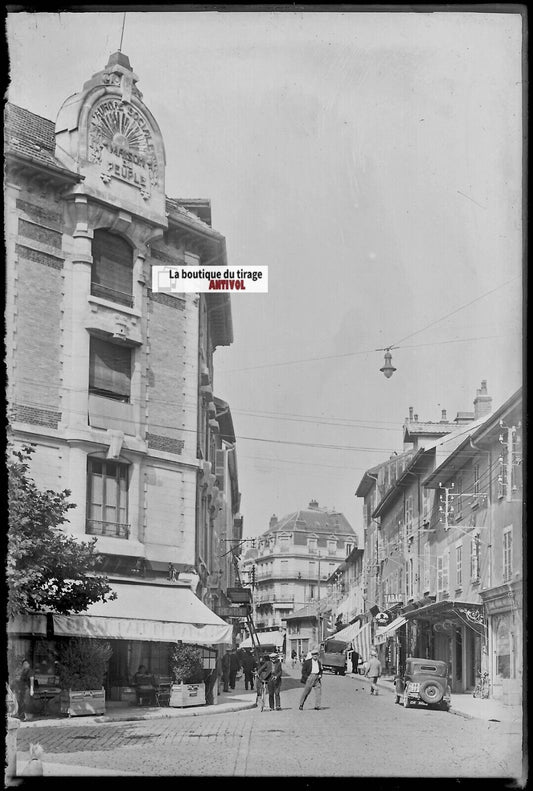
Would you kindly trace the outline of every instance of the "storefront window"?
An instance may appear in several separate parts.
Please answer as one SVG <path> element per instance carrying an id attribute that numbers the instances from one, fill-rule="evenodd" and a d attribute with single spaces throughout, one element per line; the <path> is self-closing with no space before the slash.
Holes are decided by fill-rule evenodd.
<path id="1" fill-rule="evenodd" d="M 502 616 L 499 621 L 496 632 L 496 644 L 495 648 L 496 654 L 496 674 L 502 678 L 511 678 L 511 637 L 509 616 Z"/>

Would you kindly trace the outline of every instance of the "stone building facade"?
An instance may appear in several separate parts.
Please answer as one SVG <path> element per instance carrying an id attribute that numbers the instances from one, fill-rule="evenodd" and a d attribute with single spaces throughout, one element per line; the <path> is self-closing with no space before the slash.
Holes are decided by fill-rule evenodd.
<path id="1" fill-rule="evenodd" d="M 155 611 L 161 588 L 188 589 L 199 602 L 213 603 L 213 579 L 224 585 L 235 584 L 231 565 L 218 575 L 219 535 L 240 538 L 235 437 L 221 439 L 214 385 L 214 354 L 217 347 L 231 345 L 233 338 L 230 298 L 227 294 L 162 294 L 151 290 L 151 267 L 156 264 L 197 265 L 214 258 L 226 262 L 225 238 L 212 228 L 209 200 L 168 198 L 165 189 L 165 147 L 158 124 L 145 103 L 127 56 L 119 52 L 61 106 L 55 123 L 14 105 L 6 106 L 6 150 L 5 215 L 7 276 L 6 317 L 6 354 L 9 439 L 16 448 L 27 442 L 36 446 L 30 470 L 40 488 L 70 489 L 76 508 L 70 512 L 69 533 L 81 541 L 95 536 L 106 574 L 118 584 L 141 585 L 144 596 L 153 597 Z M 121 686 L 133 671 L 131 646 L 118 639 L 110 684 Z M 165 651 L 136 646 L 133 654 L 158 671 L 165 666 Z M 128 589 L 123 586 L 122 598 L 127 616 Z M 180 621 L 180 605 L 177 597 L 174 622 Z M 29 634 L 25 635 L 24 651 L 30 651 Z M 214 614 L 204 607 L 207 620 Z"/>

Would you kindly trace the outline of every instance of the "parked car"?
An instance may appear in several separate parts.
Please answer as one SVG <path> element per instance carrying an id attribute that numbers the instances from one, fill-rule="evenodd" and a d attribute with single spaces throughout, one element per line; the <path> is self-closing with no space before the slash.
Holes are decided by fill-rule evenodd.
<path id="1" fill-rule="evenodd" d="M 402 702 L 405 709 L 414 704 L 424 703 L 431 708 L 439 708 L 448 711 L 451 700 L 451 688 L 449 683 L 448 666 L 447 662 L 421 658 L 410 657 L 406 659 L 405 670 L 395 678 L 395 704 Z"/>
<path id="2" fill-rule="evenodd" d="M 324 670 L 330 670 L 336 674 L 345 675 L 347 667 L 347 643 L 333 638 L 322 643 L 320 647 L 319 658 Z"/>

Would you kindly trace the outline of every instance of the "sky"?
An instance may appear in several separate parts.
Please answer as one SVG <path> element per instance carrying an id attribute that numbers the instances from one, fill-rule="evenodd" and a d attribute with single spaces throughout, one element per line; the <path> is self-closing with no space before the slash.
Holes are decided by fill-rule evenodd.
<path id="1" fill-rule="evenodd" d="M 402 449 L 402 426 L 411 405 L 420 420 L 440 421 L 442 408 L 452 420 L 459 411 L 472 411 L 476 391 L 485 379 L 495 409 L 522 385 L 522 175 L 522 17 L 515 13 L 440 12 L 437 4 L 433 13 L 336 11 L 127 12 L 121 49 L 129 58 L 146 104 L 160 125 L 166 149 L 166 193 L 170 197 L 211 199 L 213 226 L 226 237 L 229 265 L 269 266 L 269 294 L 232 294 L 234 344 L 215 351 L 215 394 L 230 403 L 236 435 L 244 535 L 257 536 L 267 530 L 271 514 L 280 517 L 305 507 L 311 499 L 343 513 L 361 538 L 363 502 L 354 495 L 364 471 Z M 61 106 L 120 46 L 124 14 L 108 10 L 78 13 L 8 13 L 7 36 L 10 64 L 9 100 L 54 121 Z M 387 380 L 380 371 L 388 345 L 397 371 Z"/>

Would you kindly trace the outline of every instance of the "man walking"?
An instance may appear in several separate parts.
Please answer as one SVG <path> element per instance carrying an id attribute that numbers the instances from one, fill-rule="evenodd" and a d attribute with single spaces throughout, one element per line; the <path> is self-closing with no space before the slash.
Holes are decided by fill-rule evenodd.
<path id="1" fill-rule="evenodd" d="M 321 697 L 321 680 L 323 671 L 321 663 L 318 658 L 318 649 L 313 649 L 303 662 L 301 680 L 305 685 L 300 701 L 299 709 L 303 710 L 304 704 L 312 689 L 314 689 L 315 699 L 315 709 L 320 711 Z"/>
<path id="2" fill-rule="evenodd" d="M 278 711 L 281 711 L 280 698 L 280 692 L 282 677 L 282 668 L 280 659 L 278 653 L 270 653 L 270 659 L 272 663 L 272 673 L 268 683 L 269 701 L 269 705 L 271 712 L 274 708 Z"/>
<path id="3" fill-rule="evenodd" d="M 378 658 L 376 649 L 372 649 L 370 658 L 367 664 L 365 676 L 371 679 L 371 694 L 378 695 L 378 689 L 377 685 L 378 679 L 381 675 L 381 664 Z"/>

